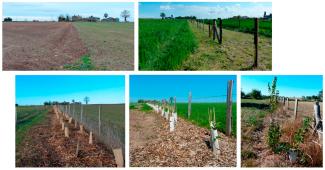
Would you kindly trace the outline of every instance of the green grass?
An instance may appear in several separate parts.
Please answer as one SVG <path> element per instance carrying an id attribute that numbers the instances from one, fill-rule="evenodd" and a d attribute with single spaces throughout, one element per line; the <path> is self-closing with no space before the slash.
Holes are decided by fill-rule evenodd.
<path id="1" fill-rule="evenodd" d="M 17 107 L 16 108 L 16 147 L 19 147 L 21 143 L 26 137 L 27 132 L 34 126 L 40 123 L 45 119 L 46 113 L 48 113 L 49 110 L 46 108 L 42 106 L 19 106 Z"/>
<path id="2" fill-rule="evenodd" d="M 139 110 L 146 112 L 153 110 L 150 106 L 145 103 L 142 103 L 141 105 L 141 109 Z"/>
<path id="3" fill-rule="evenodd" d="M 178 69 L 184 60 L 195 50 L 197 46 L 197 42 L 193 33 L 190 28 L 187 20 L 171 20 L 149 19 L 139 19 L 139 70 L 174 70 Z"/>
<path id="4" fill-rule="evenodd" d="M 89 55 L 85 55 L 81 57 L 79 62 L 73 64 L 65 65 L 64 68 L 68 70 L 95 70 L 96 68 L 93 64 Z"/>
<path id="5" fill-rule="evenodd" d="M 223 19 L 222 22 L 223 28 L 224 28 L 236 31 L 248 33 L 254 33 L 254 19 L 237 19 L 232 18 L 228 19 Z M 267 37 L 272 37 L 272 20 L 264 20 L 260 19 L 259 22 L 259 35 L 261 35 Z M 208 23 L 208 19 L 204 22 Z M 212 23 L 212 20 L 209 21 Z M 218 20 L 217 23 L 218 25 Z"/>
<path id="6" fill-rule="evenodd" d="M 74 25 L 78 31 L 81 38 L 87 48 L 93 65 L 95 65 L 97 69 L 104 70 L 133 70 L 134 60 L 134 23 L 130 22 L 129 23 L 99 22 L 73 22 Z"/>
<path id="7" fill-rule="evenodd" d="M 216 116 L 216 121 L 219 122 L 220 126 L 219 125 L 218 130 L 222 131 L 224 134 L 226 130 L 226 103 L 192 103 L 191 108 L 192 106 L 192 112 L 190 117 L 189 120 L 194 123 L 201 127 L 210 128 L 208 120 L 209 119 L 208 112 L 208 108 L 215 108 Z M 177 106 L 177 112 L 180 117 L 187 119 L 188 105 L 187 103 L 178 103 Z M 232 135 L 236 136 L 236 103 L 232 103 Z"/>

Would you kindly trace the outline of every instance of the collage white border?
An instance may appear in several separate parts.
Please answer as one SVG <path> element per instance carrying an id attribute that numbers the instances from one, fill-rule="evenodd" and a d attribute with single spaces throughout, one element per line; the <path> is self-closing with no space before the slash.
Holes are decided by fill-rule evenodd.
<path id="1" fill-rule="evenodd" d="M 221 169 L 240 169 L 240 128 L 241 127 L 240 104 L 241 75 L 324 75 L 325 71 L 325 56 L 324 47 L 325 31 L 323 31 L 325 27 L 325 22 L 319 22 L 324 20 L 323 8 L 325 4 L 322 0 L 297 1 L 269 0 L 261 0 L 257 1 L 253 0 L 236 0 L 205 0 L 201 2 L 272 2 L 273 19 L 272 56 L 272 71 L 248 71 L 244 72 L 238 71 L 197 71 L 193 72 L 179 71 L 138 71 L 138 13 L 138 4 L 139 0 L 122 0 L 118 1 L 102 0 L 96 0 L 94 1 L 88 0 L 3 0 L 6 2 L 134 2 L 134 23 L 135 27 L 134 32 L 134 53 L 135 71 L 86 71 L 88 72 L 79 71 L 0 71 L 0 104 L 3 116 L 0 122 L 0 126 L 2 130 L 2 138 L 0 148 L 1 152 L 0 157 L 0 163 L 1 167 L 11 169 L 15 168 L 15 106 L 15 75 L 125 75 L 125 102 L 126 114 L 125 119 L 126 135 L 126 168 L 129 169 L 129 85 L 129 75 L 237 75 L 237 81 L 237 167 L 223 168 Z M 198 2 L 202 0 L 140 0 L 140 2 Z M 199 167 L 199 169 L 214 168 L 216 167 Z M 1 2 L 0 15 L 2 19 L 2 4 Z M 301 33 L 305 30 L 309 30 L 304 34 Z M 285 169 L 283 168 L 269 168 L 272 169 Z M 2 38 L 2 28 L 0 32 Z M 325 82 L 323 77 L 323 87 Z M 0 52 L 2 56 L 2 47 Z M 141 169 L 132 167 L 132 169 Z M 149 169 L 158 169 L 150 167 Z M 2 58 L 1 56 L 0 61 L 2 63 Z M 3 45 L 1 40 L 0 45 Z M 325 153 L 323 148 L 323 155 Z M 2 70 L 2 64 L 0 68 Z"/>

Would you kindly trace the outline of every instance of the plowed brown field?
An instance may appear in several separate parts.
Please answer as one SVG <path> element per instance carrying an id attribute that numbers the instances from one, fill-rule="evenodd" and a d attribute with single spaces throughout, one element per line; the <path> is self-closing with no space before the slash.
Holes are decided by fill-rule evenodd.
<path id="1" fill-rule="evenodd" d="M 71 23 L 40 22 L 40 23 L 19 22 L 13 23 L 3 23 L 3 70 L 54 70 L 63 69 L 64 65 L 74 63 L 79 60 L 79 57 L 87 53 L 87 49 L 79 37 L 78 33 Z"/>

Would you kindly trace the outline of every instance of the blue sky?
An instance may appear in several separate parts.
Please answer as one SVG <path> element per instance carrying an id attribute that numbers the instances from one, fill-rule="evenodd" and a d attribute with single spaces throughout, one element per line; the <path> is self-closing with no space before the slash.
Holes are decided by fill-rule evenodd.
<path id="1" fill-rule="evenodd" d="M 272 2 L 140 2 L 139 5 L 139 18 L 159 18 L 160 13 L 163 12 L 168 16 L 173 15 L 174 17 L 179 16 L 195 16 L 198 18 L 227 18 L 239 15 L 243 16 L 256 17 L 262 17 L 265 10 L 268 14 L 272 12 Z"/>
<path id="2" fill-rule="evenodd" d="M 176 96 L 177 102 L 183 102 L 187 101 L 189 91 L 193 92 L 192 93 L 192 102 L 222 102 L 226 101 L 227 88 L 227 84 L 228 80 L 234 80 L 233 93 L 233 101 L 236 101 L 236 76 L 232 75 L 179 75 L 131 75 L 130 78 L 130 98 L 131 102 L 135 102 L 139 99 L 153 100 L 154 99 L 158 100 L 165 99 Z M 219 96 L 221 97 L 214 97 Z"/>
<path id="3" fill-rule="evenodd" d="M 279 90 L 280 96 L 293 97 L 300 97 L 305 96 L 318 95 L 318 92 L 323 89 L 323 79 L 321 75 L 281 75 L 276 77 L 278 78 L 277 82 L 277 89 Z M 241 89 L 246 93 L 250 92 L 252 89 L 256 89 L 261 90 L 262 94 L 264 95 L 268 95 L 268 92 L 267 85 L 269 81 L 271 83 L 274 77 L 275 76 L 268 75 L 266 76 L 242 76 L 241 79 Z"/>
<path id="4" fill-rule="evenodd" d="M 130 2 L 125 2 L 121 3 L 115 2 L 81 2 L 75 3 L 71 2 L 67 3 L 65 2 L 57 3 L 47 2 L 43 3 L 39 2 L 28 3 L 20 2 L 3 2 L 3 17 L 11 17 L 15 20 L 19 20 L 22 21 L 26 20 L 30 21 L 35 19 L 41 21 L 48 20 L 46 21 L 53 20 L 57 20 L 57 17 L 61 14 L 65 15 L 68 14 L 71 16 L 76 14 L 78 14 L 84 17 L 93 16 L 103 18 L 104 13 L 107 12 L 110 17 L 119 17 L 121 21 L 125 21 L 119 16 L 123 10 L 129 10 L 131 15 L 129 21 L 134 21 L 134 3 Z"/>
<path id="5" fill-rule="evenodd" d="M 20 105 L 36 105 L 43 104 L 44 101 L 67 101 L 71 102 L 72 99 L 83 102 L 84 97 L 87 96 L 90 98 L 90 104 L 101 104 L 120 103 L 124 103 L 125 89 L 125 80 L 124 76 L 117 75 L 115 76 L 61 76 L 54 75 L 52 76 L 45 75 L 37 76 L 33 76 L 18 75 L 16 78 L 16 102 Z"/>

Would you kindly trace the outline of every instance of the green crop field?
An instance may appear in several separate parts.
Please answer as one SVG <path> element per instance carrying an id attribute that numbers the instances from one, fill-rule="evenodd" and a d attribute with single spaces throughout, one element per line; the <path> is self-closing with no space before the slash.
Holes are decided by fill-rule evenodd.
<path id="1" fill-rule="evenodd" d="M 118 131 L 119 137 L 121 141 L 124 141 L 125 133 L 125 104 L 101 104 L 101 121 L 102 125 L 108 125 L 112 126 Z M 91 123 L 90 127 L 91 126 L 95 126 L 96 127 L 98 126 L 99 114 L 99 105 L 97 104 L 89 104 L 87 105 L 83 105 L 83 121 L 87 123 Z M 78 121 L 80 120 L 80 105 L 75 105 L 75 116 Z M 73 105 L 71 105 L 71 110 L 73 109 Z"/>
<path id="2" fill-rule="evenodd" d="M 236 31 L 248 33 L 254 33 L 254 19 L 235 19 L 231 18 L 233 19 L 224 19 L 222 20 L 223 28 L 224 28 Z M 268 37 L 272 37 L 272 20 L 259 20 L 259 34 Z"/>
<path id="3" fill-rule="evenodd" d="M 44 119 L 49 110 L 49 109 L 43 106 L 20 106 L 16 107 L 16 147 L 18 148 L 21 143 L 26 137 L 27 132 L 35 125 L 36 125 L 42 122 Z"/>
<path id="4" fill-rule="evenodd" d="M 226 127 L 226 103 L 192 103 L 191 108 L 192 108 L 192 112 L 190 117 L 189 120 L 201 127 L 210 128 L 209 124 L 208 120 L 209 120 L 208 112 L 208 108 L 215 108 L 216 116 L 216 121 L 219 122 L 219 126 L 218 130 L 219 130 L 225 133 Z M 177 103 L 177 112 L 180 117 L 187 119 L 188 105 L 187 103 Z M 233 103 L 232 106 L 232 134 L 236 136 L 236 103 Z"/>
<path id="5" fill-rule="evenodd" d="M 149 19 L 139 19 L 139 68 L 142 70 L 174 70 L 180 67 L 182 61 L 186 59 L 195 49 L 197 47 L 197 43 L 194 35 L 190 28 L 187 20 L 171 20 Z"/>
<path id="6" fill-rule="evenodd" d="M 134 58 L 134 23 L 131 22 L 127 23 L 101 22 L 74 22 L 73 24 L 77 29 L 82 40 L 87 48 L 89 52 L 90 60 L 96 69 L 122 70 L 133 70 Z"/>

